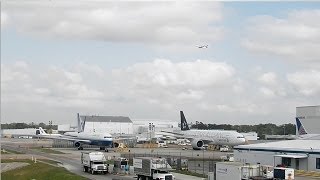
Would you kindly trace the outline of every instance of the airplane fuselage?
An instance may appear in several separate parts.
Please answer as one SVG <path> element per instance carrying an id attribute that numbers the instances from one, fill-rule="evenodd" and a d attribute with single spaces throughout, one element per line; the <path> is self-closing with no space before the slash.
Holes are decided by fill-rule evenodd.
<path id="1" fill-rule="evenodd" d="M 107 133 L 103 134 L 98 134 L 100 133 L 94 134 L 96 133 L 76 132 L 66 132 L 64 135 L 64 136 L 81 140 L 87 140 L 91 142 L 89 143 L 85 143 L 85 144 L 101 146 L 111 146 L 113 142 L 113 139 L 111 135 Z"/>
<path id="2" fill-rule="evenodd" d="M 182 131 L 178 132 L 180 133 L 187 137 L 191 137 L 194 139 L 204 140 L 208 141 L 212 141 L 213 142 L 209 144 L 224 145 L 228 145 L 232 146 L 245 144 L 246 141 L 243 135 L 235 131 L 215 130 L 188 130 L 184 131 Z"/>

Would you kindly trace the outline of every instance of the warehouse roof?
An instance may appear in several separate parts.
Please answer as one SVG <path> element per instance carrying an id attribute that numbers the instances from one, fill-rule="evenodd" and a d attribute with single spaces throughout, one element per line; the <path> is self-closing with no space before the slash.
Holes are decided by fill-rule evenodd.
<path id="1" fill-rule="evenodd" d="M 80 116 L 81 119 L 86 121 L 87 122 L 113 122 L 128 123 L 132 123 L 131 119 L 129 117 L 119 116 Z"/>
<path id="2" fill-rule="evenodd" d="M 283 152 L 292 152 L 296 153 L 300 152 L 307 153 L 312 153 L 319 154 L 320 152 L 320 140 L 288 140 L 286 141 L 282 141 L 263 143 L 253 144 L 247 145 L 243 145 L 235 146 L 234 149 L 237 150 L 262 151 Z"/>

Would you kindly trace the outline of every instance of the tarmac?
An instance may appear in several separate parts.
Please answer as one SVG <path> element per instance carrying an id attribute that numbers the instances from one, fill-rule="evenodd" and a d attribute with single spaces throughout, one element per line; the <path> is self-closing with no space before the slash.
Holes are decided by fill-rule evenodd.
<path id="1" fill-rule="evenodd" d="M 15 151 L 21 152 L 26 154 L 2 154 L 1 157 L 3 159 L 31 159 L 32 156 L 38 159 L 49 159 L 60 162 L 60 165 L 64 167 L 71 172 L 89 179 L 100 180 L 104 179 L 111 180 L 131 180 L 136 177 L 133 173 L 133 168 L 130 169 L 130 175 L 117 175 L 113 174 L 101 175 L 92 175 L 88 173 L 83 172 L 80 160 L 81 153 L 82 152 L 71 148 L 66 149 L 56 148 L 54 150 L 60 151 L 66 154 L 50 154 L 35 150 L 30 148 L 35 147 L 46 147 L 50 146 L 50 140 L 24 139 L 7 139 L 1 138 L 1 144 L 2 148 Z M 144 156 L 155 156 L 160 157 L 183 158 L 193 159 L 193 161 L 189 161 L 188 167 L 190 171 L 196 172 L 200 174 L 209 172 L 210 163 L 208 162 L 218 159 L 222 156 L 226 154 L 225 152 L 213 151 L 195 151 L 190 149 L 184 150 L 181 148 L 155 148 L 151 149 L 141 148 L 129 148 L 130 152 L 115 152 L 113 151 L 105 152 L 106 157 L 111 158 L 119 157 L 122 155 L 133 157 Z M 202 180 L 203 178 L 192 176 L 185 175 L 177 173 L 173 173 L 176 180 Z M 308 177 L 296 176 L 295 179 L 298 180 L 313 180 L 320 179 L 312 177 Z M 6 164 L 1 163 L 1 169 L 10 167 Z M 98 149 L 86 149 L 82 151 L 98 151 Z M 12 167 L 18 167 L 21 165 L 15 164 L 17 165 L 12 165 Z M 108 169 L 112 169 L 111 165 Z"/>

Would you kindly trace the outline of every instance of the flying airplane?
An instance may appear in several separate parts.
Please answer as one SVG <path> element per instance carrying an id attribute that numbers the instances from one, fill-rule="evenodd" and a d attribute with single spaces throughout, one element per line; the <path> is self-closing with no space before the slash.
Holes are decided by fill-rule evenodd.
<path id="1" fill-rule="evenodd" d="M 297 139 L 320 139 L 320 134 L 311 134 L 307 133 L 307 132 L 303 125 L 297 116 L 296 120 L 297 134 Z"/>
<path id="2" fill-rule="evenodd" d="M 190 130 L 185 117 L 183 111 L 180 111 L 181 123 L 181 129 L 182 130 L 177 133 L 175 132 L 174 134 L 184 138 L 190 140 L 192 146 L 194 150 L 198 150 L 203 149 L 204 145 L 212 144 L 219 145 L 227 145 L 232 146 L 245 144 L 246 140 L 243 135 L 235 131 L 219 130 Z"/>
<path id="3" fill-rule="evenodd" d="M 208 48 L 208 45 L 199 45 L 201 46 L 196 46 L 199 48 Z"/>
<path id="4" fill-rule="evenodd" d="M 38 137 L 42 137 L 46 138 L 64 140 L 71 141 L 73 142 L 75 147 L 79 150 L 83 150 L 82 144 L 83 145 L 84 144 L 100 146 L 100 150 L 104 150 L 108 153 L 107 147 L 112 147 L 113 145 L 113 139 L 111 134 L 107 133 L 97 133 L 77 132 L 67 132 L 62 135 L 60 134 L 47 134 L 41 127 L 39 128 L 40 134 L 38 134 Z"/>

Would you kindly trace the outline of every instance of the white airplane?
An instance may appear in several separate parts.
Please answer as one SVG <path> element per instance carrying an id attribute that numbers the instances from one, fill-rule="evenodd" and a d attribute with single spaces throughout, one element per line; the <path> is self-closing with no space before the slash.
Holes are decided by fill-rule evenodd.
<path id="1" fill-rule="evenodd" d="M 307 133 L 307 132 L 303 125 L 297 116 L 296 120 L 297 134 L 297 139 L 303 139 L 318 140 L 320 139 L 320 134 L 311 134 Z"/>
<path id="2" fill-rule="evenodd" d="M 199 45 L 201 46 L 196 46 L 199 48 L 208 48 L 208 45 Z"/>
<path id="3" fill-rule="evenodd" d="M 180 111 L 181 121 L 181 129 L 178 133 L 174 133 L 174 134 L 186 139 L 190 140 L 192 146 L 194 150 L 198 150 L 203 149 L 204 146 L 209 144 L 222 145 L 227 145 L 232 146 L 245 144 L 246 140 L 243 135 L 235 131 L 219 130 L 190 130 L 190 129 L 185 118 L 183 111 Z"/>
<path id="4" fill-rule="evenodd" d="M 79 150 L 83 150 L 82 144 L 83 145 L 84 144 L 100 146 L 100 150 L 104 150 L 108 153 L 107 147 L 112 147 L 113 145 L 113 139 L 111 134 L 107 133 L 97 133 L 77 132 L 67 132 L 62 135 L 60 134 L 47 134 L 41 127 L 39 128 L 40 134 L 38 134 L 38 137 L 42 137 L 46 138 L 55 139 L 65 140 L 74 142 L 74 146 Z"/>
<path id="5" fill-rule="evenodd" d="M 36 135 L 39 137 L 59 137 L 63 135 L 61 134 L 49 134 L 45 132 L 42 128 L 43 127 L 38 127 L 40 128 L 36 130 Z"/>

